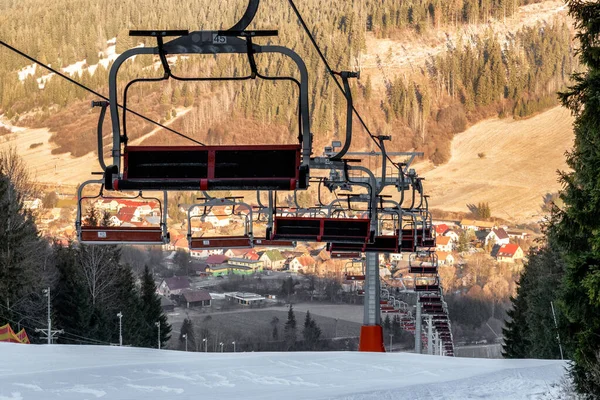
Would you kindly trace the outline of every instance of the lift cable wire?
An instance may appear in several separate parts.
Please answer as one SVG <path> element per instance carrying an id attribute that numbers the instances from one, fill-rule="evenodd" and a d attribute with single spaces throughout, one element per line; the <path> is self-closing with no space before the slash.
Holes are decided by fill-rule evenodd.
<path id="1" fill-rule="evenodd" d="M 32 317 L 17 311 L 9 308 L 0 303 L 0 307 L 1 307 L 13 313 L 18 315 L 24 319 L 31 321 L 40 325 L 45 327 L 46 321 L 42 321 L 34 317 Z M 86 337 L 64 331 L 61 335 L 68 335 L 77 338 L 81 339 L 84 341 L 95 344 L 111 344 L 108 342 L 104 341 Z M 10 319 L 6 319 L 13 323 L 32 330 L 35 329 L 25 324 Z M 76 339 L 64 338 L 70 340 L 74 340 Z"/>
<path id="2" fill-rule="evenodd" d="M 110 99 L 99 93 L 51 67 L 46 65 L 32 57 L 1 40 L 0 39 L 0 44 L 12 51 L 40 66 L 48 70 L 62 78 L 91 93 L 107 101 Z M 129 112 L 157 126 L 162 128 L 199 145 L 205 146 L 205 144 L 164 125 L 122 105 L 117 103 L 118 107 L 123 109 L 125 112 Z"/>
<path id="3" fill-rule="evenodd" d="M 335 82 L 339 90 L 344 94 L 345 94 L 344 90 L 337 78 L 327 59 L 321 50 L 315 39 L 295 4 L 293 0 L 288 0 L 290 5 L 311 42 L 325 66 L 328 72 Z M 372 134 L 366 123 L 354 105 L 352 105 L 353 112 L 359 120 L 362 126 L 378 148 L 383 151 L 380 144 L 377 141 L 376 136 Z M 387 154 L 386 157 L 395 167 L 399 168 L 399 163 L 394 162 Z"/>

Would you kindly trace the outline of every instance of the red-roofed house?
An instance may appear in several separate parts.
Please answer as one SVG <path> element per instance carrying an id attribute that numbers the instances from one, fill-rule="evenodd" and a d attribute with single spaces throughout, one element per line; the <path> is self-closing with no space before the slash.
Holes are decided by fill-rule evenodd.
<path id="1" fill-rule="evenodd" d="M 444 235 L 445 232 L 449 230 L 449 227 L 445 224 L 439 224 L 441 225 L 436 225 L 435 228 L 437 236 L 441 236 Z"/>
<path id="2" fill-rule="evenodd" d="M 523 251 L 518 244 L 506 244 L 501 246 L 496 255 L 497 261 L 504 262 L 513 263 L 517 260 L 522 259 L 524 255 Z"/>

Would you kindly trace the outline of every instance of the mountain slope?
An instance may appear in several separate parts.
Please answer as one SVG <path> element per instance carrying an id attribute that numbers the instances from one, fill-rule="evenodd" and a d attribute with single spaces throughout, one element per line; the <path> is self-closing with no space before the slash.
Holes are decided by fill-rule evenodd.
<path id="1" fill-rule="evenodd" d="M 574 137 L 572 124 L 573 120 L 568 110 L 561 107 L 556 107 L 526 120 L 500 119 L 490 119 L 477 124 L 455 136 L 452 145 L 452 155 L 449 162 L 424 173 L 426 180 L 425 185 L 431 197 L 430 206 L 444 210 L 468 212 L 467 204 L 476 204 L 480 202 L 489 202 L 493 216 L 514 221 L 537 221 L 543 217 L 540 207 L 543 203 L 542 196 L 559 190 L 557 169 L 566 170 L 565 152 L 571 149 Z M 422 164 L 421 171 L 425 170 L 426 166 Z"/>
<path id="2" fill-rule="evenodd" d="M 34 400 L 69 399 L 210 399 L 376 399 L 513 399 L 554 398 L 559 389 L 557 385 L 565 373 L 566 363 L 561 361 L 529 360 L 490 360 L 417 355 L 404 353 L 386 354 L 347 352 L 291 353 L 189 353 L 148 349 L 90 346 L 45 346 L 0 344 L 4 367 L 0 367 L 0 400 L 30 399 Z"/>

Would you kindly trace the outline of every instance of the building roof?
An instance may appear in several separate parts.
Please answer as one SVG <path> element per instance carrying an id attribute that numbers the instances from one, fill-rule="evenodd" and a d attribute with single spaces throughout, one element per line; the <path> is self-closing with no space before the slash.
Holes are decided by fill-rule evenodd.
<path id="1" fill-rule="evenodd" d="M 262 261 L 258 260 L 253 260 L 241 257 L 233 257 L 228 259 L 228 263 L 232 265 L 236 265 L 237 267 L 237 264 L 231 264 L 234 263 L 255 264 L 262 264 Z"/>
<path id="2" fill-rule="evenodd" d="M 502 228 L 497 228 L 499 229 L 493 229 L 494 234 L 501 240 L 504 239 L 508 239 L 509 237 L 506 231 Z"/>
<path id="3" fill-rule="evenodd" d="M 161 303 L 161 307 L 174 306 L 174 302 L 165 296 L 159 295 L 160 301 Z"/>
<path id="4" fill-rule="evenodd" d="M 258 254 L 254 249 L 251 249 L 251 250 L 246 253 L 245 252 L 244 258 L 255 261 L 260 259 L 260 258 L 262 254 Z"/>
<path id="5" fill-rule="evenodd" d="M 178 290 L 190 288 L 189 278 L 181 276 L 179 277 L 165 278 L 164 280 L 169 290 Z"/>
<path id="6" fill-rule="evenodd" d="M 315 260 L 309 255 L 306 254 L 299 257 L 296 257 L 296 260 L 303 266 L 310 266 L 315 264 Z"/>
<path id="7" fill-rule="evenodd" d="M 190 303 L 195 302 L 204 301 L 208 301 L 212 300 L 210 293 L 206 290 L 200 289 L 195 290 L 185 291 L 183 294 L 185 301 Z"/>
<path id="8" fill-rule="evenodd" d="M 450 255 L 451 257 L 452 253 L 446 252 L 436 251 L 436 255 L 438 256 L 438 260 L 446 260 Z"/>
<path id="9" fill-rule="evenodd" d="M 503 244 L 498 251 L 497 256 L 498 257 L 514 257 L 515 254 L 520 247 L 519 245 L 515 244 Z"/>
<path id="10" fill-rule="evenodd" d="M 263 255 L 267 257 L 271 262 L 281 261 L 285 260 L 285 259 L 279 250 L 275 249 L 271 250 L 269 250 L 265 251 Z"/>
<path id="11" fill-rule="evenodd" d="M 232 252 L 230 253 L 234 256 L 232 257 L 241 257 L 250 251 L 247 249 L 230 249 L 226 252 Z"/>
<path id="12" fill-rule="evenodd" d="M 225 263 L 228 259 L 228 257 L 224 255 L 211 255 L 206 259 L 205 263 L 210 265 L 215 264 L 220 264 Z"/>
<path id="13" fill-rule="evenodd" d="M 436 237 L 436 245 L 439 246 L 445 246 L 449 244 L 451 240 L 451 237 L 443 236 L 439 236 L 441 237 Z"/>
<path id="14" fill-rule="evenodd" d="M 449 227 L 445 224 L 435 225 L 436 232 L 438 235 L 442 235 L 447 231 L 449 230 Z"/>

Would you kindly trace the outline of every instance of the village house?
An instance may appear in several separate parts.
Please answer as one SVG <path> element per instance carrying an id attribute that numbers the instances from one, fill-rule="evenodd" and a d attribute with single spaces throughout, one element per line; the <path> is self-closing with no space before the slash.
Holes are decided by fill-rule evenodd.
<path id="1" fill-rule="evenodd" d="M 225 296 L 229 301 L 237 303 L 243 305 L 247 305 L 252 306 L 261 304 L 265 302 L 266 298 L 260 295 L 254 293 L 246 292 L 235 292 L 237 293 L 227 294 Z"/>
<path id="2" fill-rule="evenodd" d="M 504 229 L 500 228 L 496 229 L 491 230 L 485 238 L 485 245 L 488 245 L 490 243 L 501 246 L 505 244 L 509 244 L 510 239 L 508 235 Z"/>
<path id="3" fill-rule="evenodd" d="M 506 230 L 507 235 L 511 238 L 518 239 L 526 239 L 530 236 L 528 232 L 522 230 L 514 229 L 509 229 L 511 230 Z"/>
<path id="4" fill-rule="evenodd" d="M 214 228 L 229 226 L 231 217 L 227 215 L 223 215 L 223 213 L 221 212 L 215 212 L 214 210 L 204 217 L 204 222 L 210 223 Z"/>
<path id="5" fill-rule="evenodd" d="M 165 278 L 158 287 L 157 290 L 158 294 L 169 297 L 172 295 L 180 295 L 184 291 L 190 288 L 190 283 L 188 277 L 174 277 L 170 278 Z"/>
<path id="6" fill-rule="evenodd" d="M 207 290 L 201 289 L 191 290 L 183 292 L 182 296 L 184 304 L 186 308 L 201 307 L 210 307 L 212 298 L 210 294 Z"/>
<path id="7" fill-rule="evenodd" d="M 438 224 L 440 225 L 435 225 L 435 228 L 436 236 L 443 236 L 448 230 L 449 232 L 449 227 L 445 224 Z"/>
<path id="8" fill-rule="evenodd" d="M 244 258 L 230 258 L 227 262 L 228 265 L 237 267 L 239 266 L 251 268 L 252 272 L 258 272 L 263 270 L 264 266 L 263 261 L 259 260 L 251 260 Z"/>
<path id="9" fill-rule="evenodd" d="M 436 254 L 438 258 L 438 265 L 454 265 L 455 261 L 455 259 L 452 253 L 441 251 L 436 251 Z"/>
<path id="10" fill-rule="evenodd" d="M 456 231 L 452 230 L 449 230 L 445 232 L 443 236 L 450 237 L 454 243 L 456 245 L 459 241 L 459 235 Z"/>
<path id="11" fill-rule="evenodd" d="M 498 250 L 496 254 L 496 259 L 500 262 L 514 263 L 515 261 L 523 259 L 524 255 L 523 251 L 519 245 L 515 244 L 506 244 L 501 246 Z"/>
<path id="12" fill-rule="evenodd" d="M 285 265 L 286 259 L 281 253 L 278 249 L 271 249 L 273 250 L 268 250 L 264 252 L 260 258 L 264 265 L 266 270 L 279 270 L 283 269 Z"/>
<path id="13" fill-rule="evenodd" d="M 301 272 L 306 273 L 314 269 L 316 262 L 309 254 L 305 254 L 294 258 L 289 264 L 289 271 L 297 273 Z"/>
<path id="14" fill-rule="evenodd" d="M 492 229 L 496 227 L 495 223 L 486 221 L 463 219 L 460 223 L 460 227 L 465 230 L 478 231 L 487 231 Z"/>
<path id="15" fill-rule="evenodd" d="M 453 250 L 454 244 L 453 240 L 449 237 L 446 236 L 436 237 L 436 250 L 439 251 L 450 252 Z"/>
<path id="16" fill-rule="evenodd" d="M 245 256 L 245 254 L 249 252 L 251 250 L 247 249 L 229 249 L 223 254 L 226 256 L 230 258 L 241 258 Z"/>
<path id="17" fill-rule="evenodd" d="M 161 309 L 165 312 L 170 312 L 174 311 L 175 305 L 175 303 L 171 300 L 165 296 L 160 295 Z"/>

